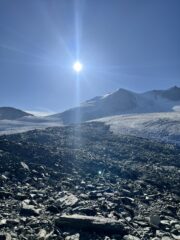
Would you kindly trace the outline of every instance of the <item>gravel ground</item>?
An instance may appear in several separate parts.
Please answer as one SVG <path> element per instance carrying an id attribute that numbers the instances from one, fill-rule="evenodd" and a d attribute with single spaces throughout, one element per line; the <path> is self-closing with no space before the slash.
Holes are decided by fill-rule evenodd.
<path id="1" fill-rule="evenodd" d="M 57 239 L 74 240 L 101 239 L 105 240 L 118 239 L 130 240 L 147 239 L 159 240 L 180 239 L 180 210 L 179 205 L 180 201 L 180 147 L 176 145 L 161 143 L 131 136 L 118 136 L 113 134 L 107 125 L 101 123 L 91 122 L 77 126 L 55 127 L 0 137 L 0 239 L 23 239 Z"/>

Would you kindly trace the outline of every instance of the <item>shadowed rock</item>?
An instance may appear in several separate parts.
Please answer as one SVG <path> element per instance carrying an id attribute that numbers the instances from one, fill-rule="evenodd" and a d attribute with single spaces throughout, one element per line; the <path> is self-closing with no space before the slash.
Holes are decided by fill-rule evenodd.
<path id="1" fill-rule="evenodd" d="M 56 225 L 62 227 L 68 227 L 81 230 L 88 231 L 98 232 L 100 233 L 117 234 L 124 235 L 126 231 L 122 223 L 119 221 L 102 217 L 97 217 L 87 216 L 75 214 L 73 215 L 63 215 L 59 217 L 56 221 Z"/>
<path id="2" fill-rule="evenodd" d="M 35 209 L 33 205 L 22 204 L 22 206 L 20 212 L 21 215 L 30 216 L 38 216 L 40 212 L 40 210 L 39 209 Z"/>

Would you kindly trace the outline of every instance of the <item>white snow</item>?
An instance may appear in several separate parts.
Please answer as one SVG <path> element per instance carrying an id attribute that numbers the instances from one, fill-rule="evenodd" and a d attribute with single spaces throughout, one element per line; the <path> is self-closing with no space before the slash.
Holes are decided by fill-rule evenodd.
<path id="1" fill-rule="evenodd" d="M 29 116 L 30 117 L 25 117 L 18 120 L 0 120 L 0 135 L 8 134 L 12 134 L 16 133 L 25 132 L 30 130 L 39 129 L 44 129 L 48 127 L 61 126 L 62 126 L 62 123 L 60 121 L 56 121 L 52 119 L 51 120 L 44 118 L 33 117 Z"/>
<path id="2" fill-rule="evenodd" d="M 94 120 L 94 121 L 98 121 L 105 122 L 105 124 L 110 125 L 110 130 L 119 135 L 123 134 L 124 135 L 130 135 L 147 138 L 154 139 L 176 143 L 180 143 L 180 112 L 168 112 L 164 113 L 154 113 L 138 114 L 124 115 L 120 115 L 109 117 Z"/>
<path id="3" fill-rule="evenodd" d="M 174 87 L 167 90 L 161 91 L 152 91 L 139 94 L 134 92 L 123 89 L 119 89 L 112 93 L 107 94 L 103 96 L 99 96 L 89 100 L 84 103 L 79 107 L 73 108 L 61 113 L 44 117 L 37 117 L 32 116 L 24 117 L 16 121 L 0 120 L 0 134 L 9 134 L 11 133 L 25 131 L 37 128 L 44 128 L 52 126 L 62 126 L 63 122 L 68 124 L 76 122 L 76 116 L 80 111 L 83 120 L 102 121 L 109 125 L 111 130 L 116 134 L 120 134 L 133 135 L 146 138 L 157 139 L 176 143 L 180 143 L 180 99 L 179 101 L 180 88 Z M 174 99 L 176 100 L 169 100 Z"/>
<path id="4" fill-rule="evenodd" d="M 119 135 L 123 134 L 124 135 L 131 135 L 141 137 L 166 141 L 180 144 L 180 112 L 167 112 L 165 113 L 153 113 L 139 114 L 119 115 L 108 117 L 92 120 L 93 121 L 100 121 L 110 126 L 110 130 L 114 133 Z M 0 135 L 5 134 L 12 134 L 16 133 L 23 132 L 35 129 L 43 129 L 47 127 L 60 126 L 64 125 L 57 119 L 52 119 L 29 117 L 27 117 L 17 121 L 13 120 L 0 120 Z"/>

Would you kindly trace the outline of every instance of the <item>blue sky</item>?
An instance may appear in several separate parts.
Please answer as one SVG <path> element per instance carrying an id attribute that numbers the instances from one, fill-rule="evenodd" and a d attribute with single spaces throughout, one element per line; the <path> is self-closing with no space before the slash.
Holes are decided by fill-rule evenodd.
<path id="1" fill-rule="evenodd" d="M 60 112 L 77 104 L 77 100 L 81 101 L 116 90 L 118 88 L 126 88 L 134 91 L 141 92 L 152 89 L 163 89 L 180 84 L 180 0 L 111 0 L 33 0 L 29 1 L 19 0 L 0 0 L 0 106 L 12 106 L 27 110 Z M 72 68 L 73 62 L 78 58 L 83 63 L 84 69 L 78 77 Z"/>

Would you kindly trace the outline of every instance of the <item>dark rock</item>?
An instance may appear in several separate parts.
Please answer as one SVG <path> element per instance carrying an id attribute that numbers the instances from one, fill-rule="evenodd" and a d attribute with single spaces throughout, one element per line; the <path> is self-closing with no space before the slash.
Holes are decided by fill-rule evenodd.
<path id="1" fill-rule="evenodd" d="M 61 210 L 61 209 L 58 205 L 58 207 L 54 205 L 49 205 L 51 206 L 48 206 L 46 210 L 52 213 L 56 214 L 60 212 Z"/>
<path id="2" fill-rule="evenodd" d="M 75 208 L 73 211 L 73 212 L 81 214 L 84 214 L 88 216 L 95 216 L 97 212 L 94 208 L 86 207 L 77 207 L 79 208 Z"/>
<path id="3" fill-rule="evenodd" d="M 21 211 L 20 209 L 20 214 L 26 216 L 38 216 L 40 212 L 40 209 L 34 209 L 36 208 L 32 205 L 22 204 Z"/>
<path id="4" fill-rule="evenodd" d="M 8 233 L 0 233 L 0 240 L 11 240 L 12 239 L 10 234 Z"/>
<path id="5" fill-rule="evenodd" d="M 176 235 L 177 234 L 172 234 L 173 239 L 178 240 L 180 240 L 180 234 Z"/>
<path id="6" fill-rule="evenodd" d="M 73 215 L 67 216 L 69 215 L 62 215 L 64 216 L 60 216 L 56 221 L 56 225 L 60 227 L 68 227 L 81 230 L 88 231 L 104 233 L 112 234 L 117 233 L 121 235 L 123 235 L 127 232 L 126 231 L 123 225 L 120 221 L 113 220 L 108 218 L 98 217 L 94 217 L 79 215 Z"/>
<path id="7" fill-rule="evenodd" d="M 7 219 L 6 224 L 9 226 L 15 226 L 19 224 L 20 223 L 19 219 Z"/>
<path id="8" fill-rule="evenodd" d="M 0 189 L 0 199 L 6 199 L 13 196 L 12 193 L 5 191 L 1 191 Z"/>
<path id="9" fill-rule="evenodd" d="M 154 227 L 158 228 L 160 223 L 160 219 L 159 215 L 155 214 L 152 214 L 149 219 L 150 226 L 151 225 Z"/>
<path id="10" fill-rule="evenodd" d="M 123 204 L 132 205 L 134 204 L 134 199 L 129 197 L 121 197 L 120 200 L 121 200 Z"/>
<path id="11" fill-rule="evenodd" d="M 22 193 L 17 193 L 15 196 L 15 198 L 21 201 L 25 200 L 26 198 L 27 200 L 27 195 Z"/>

